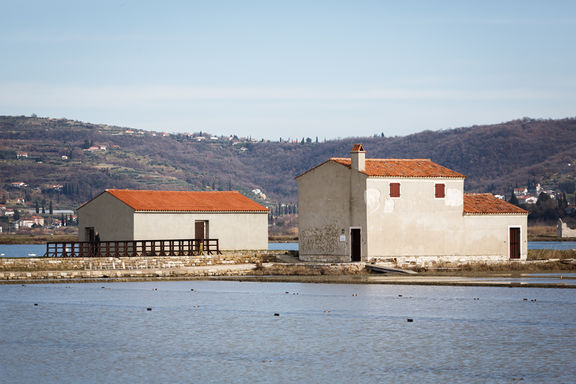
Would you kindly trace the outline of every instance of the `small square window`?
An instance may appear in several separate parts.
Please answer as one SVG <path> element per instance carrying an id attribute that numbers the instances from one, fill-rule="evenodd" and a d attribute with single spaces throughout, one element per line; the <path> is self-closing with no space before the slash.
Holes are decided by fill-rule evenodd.
<path id="1" fill-rule="evenodd" d="M 400 197 L 400 183 L 390 183 L 390 197 Z"/>
<path id="2" fill-rule="evenodd" d="M 445 196 L 445 184 L 435 184 L 435 197 L 438 198 L 444 198 Z"/>

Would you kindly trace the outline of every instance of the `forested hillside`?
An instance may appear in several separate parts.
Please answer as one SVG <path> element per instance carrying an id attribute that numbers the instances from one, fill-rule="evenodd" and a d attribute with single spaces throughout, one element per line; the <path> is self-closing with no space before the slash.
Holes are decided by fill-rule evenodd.
<path id="1" fill-rule="evenodd" d="M 171 189 L 176 190 L 238 190 L 253 198 L 252 189 L 260 189 L 270 205 L 296 202 L 296 176 L 333 156 L 348 156 L 352 143 L 363 142 L 368 157 L 391 158 L 427 158 L 467 175 L 466 190 L 508 194 L 515 185 L 526 185 L 528 181 L 542 182 L 555 189 L 561 183 L 569 189 L 576 178 L 576 119 L 548 120 L 523 119 L 495 125 L 423 132 L 403 137 L 384 137 L 380 134 L 374 136 L 321 142 L 306 138 L 288 142 L 257 141 L 233 136 L 215 137 L 207 133 L 167 134 L 60 119 L 4 116 L 0 118 L 0 186 L 5 200 L 24 192 L 30 200 L 46 199 L 55 200 L 60 205 L 74 207 L 107 188 Z M 13 186 L 12 182 L 23 182 L 28 186 L 24 189 Z"/>

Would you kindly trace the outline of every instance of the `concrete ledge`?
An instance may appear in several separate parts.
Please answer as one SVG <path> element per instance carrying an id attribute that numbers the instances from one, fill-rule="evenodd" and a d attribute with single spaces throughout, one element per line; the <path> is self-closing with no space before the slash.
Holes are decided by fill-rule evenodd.
<path id="1" fill-rule="evenodd" d="M 176 256 L 130 257 L 115 258 L 111 257 L 89 258 L 0 258 L 0 272 L 17 271 L 85 271 L 120 270 L 138 270 L 161 269 L 195 267 L 218 265 L 252 264 L 275 261 L 279 255 L 284 255 L 286 251 L 241 251 L 237 252 L 227 252 L 220 255 Z"/>
<path id="2" fill-rule="evenodd" d="M 521 259 L 513 260 L 509 259 L 508 256 L 480 255 L 465 256 L 457 255 L 450 256 L 438 255 L 427 255 L 425 256 L 377 256 L 369 258 L 369 262 L 383 264 L 392 267 L 406 268 L 423 267 L 434 267 L 439 264 L 457 264 L 461 265 L 479 263 L 485 263 L 489 264 L 494 263 L 505 263 L 517 261 L 526 261 L 526 254 Z"/>

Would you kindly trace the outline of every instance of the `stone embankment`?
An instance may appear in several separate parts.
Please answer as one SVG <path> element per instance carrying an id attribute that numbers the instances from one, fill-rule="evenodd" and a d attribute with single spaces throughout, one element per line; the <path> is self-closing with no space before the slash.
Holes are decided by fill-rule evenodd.
<path id="1" fill-rule="evenodd" d="M 0 258 L 0 282 L 33 281 L 55 281 L 114 279 L 182 279 L 207 276 L 286 275 L 333 275 L 365 273 L 364 263 L 347 264 L 297 263 L 295 252 L 277 251 L 237 251 L 235 252 L 225 252 L 221 255 L 175 256 L 157 257 L 87 258 Z"/>

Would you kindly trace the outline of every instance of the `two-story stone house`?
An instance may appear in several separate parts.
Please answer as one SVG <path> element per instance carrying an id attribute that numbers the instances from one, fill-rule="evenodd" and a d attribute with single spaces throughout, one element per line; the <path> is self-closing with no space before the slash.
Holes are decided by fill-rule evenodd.
<path id="1" fill-rule="evenodd" d="M 371 261 L 395 261 L 399 263 L 415 262 L 448 261 L 462 262 L 492 260 L 527 259 L 527 211 L 499 199 L 490 194 L 464 194 L 465 176 L 426 159 L 366 159 L 362 144 L 355 144 L 349 158 L 332 158 L 297 177 L 299 216 L 299 247 L 301 260 L 332 262 Z"/>

